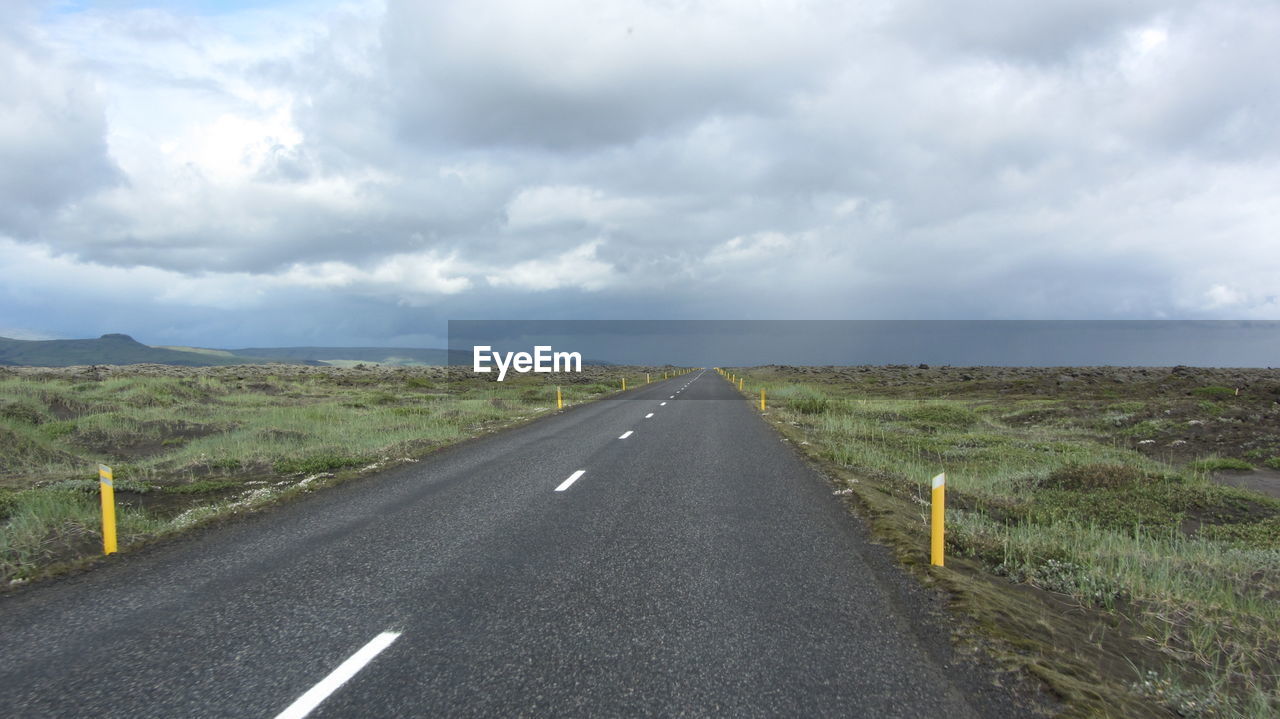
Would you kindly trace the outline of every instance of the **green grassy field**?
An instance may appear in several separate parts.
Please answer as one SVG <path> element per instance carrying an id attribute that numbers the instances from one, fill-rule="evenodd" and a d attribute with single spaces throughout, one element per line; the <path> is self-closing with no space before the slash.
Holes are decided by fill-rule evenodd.
<path id="1" fill-rule="evenodd" d="M 1160 715 L 1273 717 L 1280 714 L 1280 500 L 1213 481 L 1218 470 L 1266 470 L 1280 439 L 1270 386 L 1239 394 L 1232 388 L 1153 383 L 1093 388 L 1075 386 L 1031 393 L 1008 381 L 965 389 L 876 370 L 854 379 L 821 372 L 796 380 L 776 371 L 747 368 L 733 371 L 744 378 L 744 392 L 754 401 L 763 387 L 770 401 L 766 415 L 796 444 L 822 464 L 905 562 L 953 594 L 956 604 L 976 617 L 984 635 L 997 639 L 1008 661 L 1038 673 L 1067 700 L 1070 711 L 1086 716 Z M 929 479 L 944 470 L 947 477 L 948 568 L 927 568 Z M 1241 422 L 1216 422 L 1213 415 L 1241 414 Z"/>
<path id="2" fill-rule="evenodd" d="M 555 410 L 557 382 L 567 406 L 618 392 L 623 376 L 631 387 L 644 383 L 646 368 L 586 367 L 581 375 L 513 375 L 502 383 L 463 379 L 443 368 L 315 368 L 274 365 L 207 368 L 142 367 L 99 370 L 5 370 L 0 377 L 0 582 L 20 583 L 99 554 L 102 546 L 96 465 L 104 462 L 115 470 L 121 547 L 183 530 L 225 514 L 248 510 L 340 479 L 411 461 L 437 448 Z M 659 378 L 664 368 L 647 368 Z"/>

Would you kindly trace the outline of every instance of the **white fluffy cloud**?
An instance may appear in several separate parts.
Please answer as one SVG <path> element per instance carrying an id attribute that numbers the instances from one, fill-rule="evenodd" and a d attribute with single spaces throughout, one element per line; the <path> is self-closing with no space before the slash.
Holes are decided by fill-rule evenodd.
<path id="1" fill-rule="evenodd" d="M 512 287 L 525 290 L 540 291 L 564 288 L 578 288 L 590 291 L 607 287 L 615 277 L 614 267 L 596 257 L 596 252 L 601 243 L 597 241 L 584 244 L 552 258 L 523 261 L 491 272 L 486 277 L 489 284 L 495 287 Z"/>
<path id="2" fill-rule="evenodd" d="M 1276 317 L 1280 179 L 1280 74 L 1280 6 L 1260 0 L 982 2 L 944 5 L 921 1 L 704 3 L 483 0 L 479 2 L 319 1 L 212 14 L 140 2 L 70 10 L 58 3 L 8 3 L 0 15 L 0 254 L 7 274 L 24 273 L 21 291 L 55 298 L 67 278 L 108 276 L 133 288 L 110 296 L 136 304 L 138 323 L 171 328 L 171 306 L 247 312 L 304 295 L 325 313 L 299 319 L 314 327 L 388 306 L 501 315 L 507 307 L 554 316 L 1015 317 Z M 49 330 L 83 335 L 119 319 L 67 312 Z M 42 323 L 14 310 L 0 324 L 42 330 Z M 252 326 L 255 317 L 227 315 L 226 328 Z"/>

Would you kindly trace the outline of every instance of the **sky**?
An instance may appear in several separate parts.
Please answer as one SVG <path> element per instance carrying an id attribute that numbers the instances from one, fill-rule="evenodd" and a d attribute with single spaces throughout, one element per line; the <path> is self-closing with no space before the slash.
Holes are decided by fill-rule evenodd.
<path id="1" fill-rule="evenodd" d="M 1089 0 L 871 1 L 442 1 L 4 0 L 0 7 L 0 335 L 34 339 L 125 332 L 147 343 L 226 347 L 303 345 L 444 346 L 447 321 L 482 319 L 1280 319 L 1280 4 L 1267 0 L 1161 2 Z"/>

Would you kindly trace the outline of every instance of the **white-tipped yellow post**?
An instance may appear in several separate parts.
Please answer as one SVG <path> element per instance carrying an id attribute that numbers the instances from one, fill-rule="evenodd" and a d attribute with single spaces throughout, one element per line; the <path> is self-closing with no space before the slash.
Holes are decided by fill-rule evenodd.
<path id="1" fill-rule="evenodd" d="M 558 385 L 556 389 L 557 409 L 563 409 L 563 402 L 561 389 Z"/>
<path id="2" fill-rule="evenodd" d="M 621 383 L 621 387 L 622 391 L 626 391 L 626 379 L 627 378 L 623 377 Z"/>
<path id="3" fill-rule="evenodd" d="M 945 503 L 945 473 L 940 473 L 932 479 L 931 516 L 931 564 L 935 566 L 944 566 Z"/>
<path id="4" fill-rule="evenodd" d="M 113 470 L 108 466 L 99 463 L 98 468 L 99 473 L 103 530 L 103 544 L 104 556 L 117 552 L 116 520 L 114 499 Z"/>
<path id="5" fill-rule="evenodd" d="M 762 412 L 766 410 L 766 394 L 765 389 L 762 388 L 760 392 L 760 409 Z"/>
<path id="6" fill-rule="evenodd" d="M 649 384 L 650 382 L 650 374 L 648 373 L 646 373 L 646 384 Z"/>
<path id="7" fill-rule="evenodd" d="M 738 383 L 738 387 L 739 391 L 742 391 L 743 387 L 743 382 L 744 382 L 743 378 L 739 378 Z"/>

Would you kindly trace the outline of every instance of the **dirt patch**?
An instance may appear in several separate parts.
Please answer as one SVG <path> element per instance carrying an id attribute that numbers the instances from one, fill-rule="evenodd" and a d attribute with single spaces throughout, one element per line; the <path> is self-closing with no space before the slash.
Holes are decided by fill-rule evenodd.
<path id="1" fill-rule="evenodd" d="M 78 430 L 70 439 L 74 444 L 114 460 L 132 460 L 154 456 L 169 451 L 193 439 L 212 435 L 226 430 L 224 426 L 209 424 L 197 424 L 178 421 L 174 422 L 147 422 L 139 426 L 137 432 L 119 433 L 110 433 L 98 430 Z"/>
<path id="2" fill-rule="evenodd" d="M 64 399 L 60 397 L 55 397 L 45 402 L 48 410 L 57 420 L 62 421 L 74 419 L 82 415 L 86 409 L 83 406 L 70 404 Z"/>
<path id="3" fill-rule="evenodd" d="M 103 550 L 101 537 L 98 533 L 79 527 L 65 527 L 48 533 L 39 544 L 39 552 L 42 562 L 47 565 L 54 565 L 75 560 L 81 557 L 99 555 Z"/>
<path id="4" fill-rule="evenodd" d="M 1225 485 L 1253 491 L 1272 497 L 1280 499 L 1280 470 L 1262 469 L 1255 469 L 1251 471 L 1226 471 L 1216 472 L 1211 476 L 1215 482 Z"/>
<path id="5" fill-rule="evenodd" d="M 1188 508 L 1179 530 L 1184 534 L 1190 536 L 1198 534 L 1205 526 L 1226 525 L 1237 525 L 1258 522 L 1269 519 L 1277 515 L 1277 511 L 1273 506 L 1250 500 L 1240 500 L 1206 506 L 1194 505 Z"/>
<path id="6" fill-rule="evenodd" d="M 243 481 L 227 481 L 224 486 L 213 486 L 209 489 L 195 492 L 172 491 L 185 485 L 180 485 L 158 488 L 145 492 L 116 492 L 116 502 L 122 507 L 146 510 L 151 516 L 162 519 L 171 519 L 190 509 L 233 498 L 257 486 L 267 484 L 265 480 L 247 479 Z"/>

